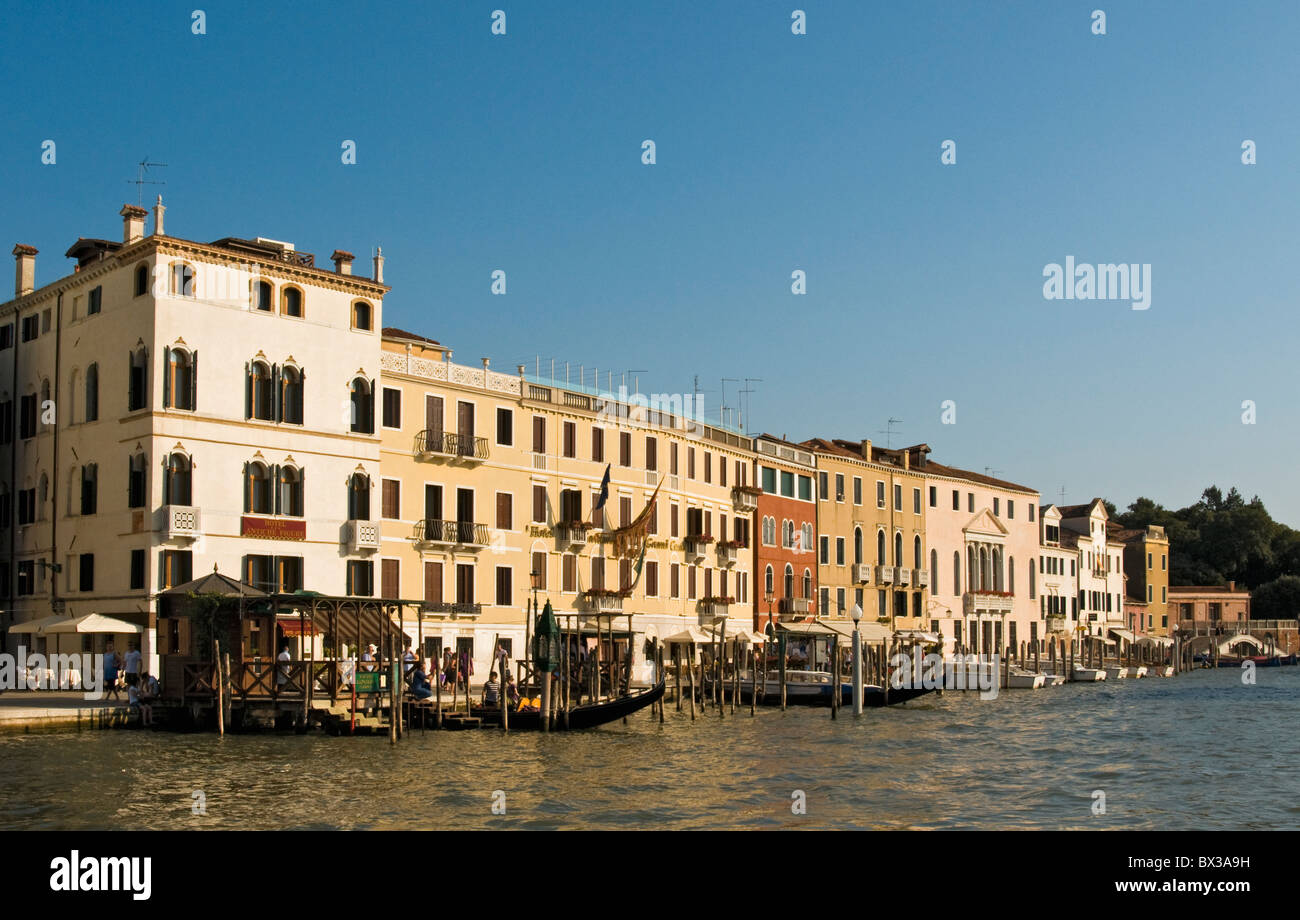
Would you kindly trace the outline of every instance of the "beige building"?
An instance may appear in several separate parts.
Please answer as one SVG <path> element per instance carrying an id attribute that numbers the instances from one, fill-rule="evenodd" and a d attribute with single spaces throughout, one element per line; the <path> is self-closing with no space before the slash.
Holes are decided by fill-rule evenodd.
<path id="1" fill-rule="evenodd" d="M 1143 634 L 1166 637 L 1171 635 L 1172 624 L 1169 615 L 1169 582 L 1170 544 L 1164 528 L 1158 525 L 1149 525 L 1143 528 L 1115 529 L 1113 537 L 1124 544 L 1123 556 L 1124 568 L 1127 577 L 1127 596 L 1145 603 L 1145 623 L 1130 622 L 1130 627 Z"/>
<path id="2" fill-rule="evenodd" d="M 861 605 L 865 619 L 875 619 L 895 630 L 912 629 L 930 630 L 934 626 L 929 608 L 931 565 L 926 522 L 925 477 L 918 467 L 930 450 L 925 444 L 896 450 L 873 447 L 871 440 L 855 441 L 815 438 L 801 445 L 813 452 L 817 462 L 819 610 L 823 617 L 848 618 L 854 605 Z"/>
<path id="3" fill-rule="evenodd" d="M 680 412 L 638 397 L 622 400 L 589 388 L 526 376 L 522 366 L 510 375 L 492 371 L 486 358 L 476 367 L 453 363 L 451 350 L 432 340 L 396 329 L 385 329 L 379 388 L 383 445 L 380 510 L 383 532 L 377 594 L 424 600 L 424 615 L 418 633 L 429 656 L 451 647 L 472 653 L 480 681 L 496 639 L 508 647 L 512 659 L 524 657 L 527 600 L 550 601 L 558 614 L 612 614 L 616 645 L 633 650 L 636 680 L 650 677 L 644 641 L 727 620 L 728 633 L 753 626 L 754 596 L 751 542 L 755 500 L 748 477 L 754 458 L 751 439 L 721 427 L 694 423 Z M 639 578 L 632 558 L 616 558 L 609 531 L 632 521 L 645 508 L 661 483 Z M 605 507 L 595 510 L 607 467 L 610 477 Z M 584 627 L 595 642 L 595 618 Z"/>

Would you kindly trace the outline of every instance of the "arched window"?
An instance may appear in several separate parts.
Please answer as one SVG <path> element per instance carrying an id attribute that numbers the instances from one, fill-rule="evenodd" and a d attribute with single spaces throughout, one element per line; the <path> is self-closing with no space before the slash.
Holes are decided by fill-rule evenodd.
<path id="1" fill-rule="evenodd" d="M 962 594 L 961 583 L 961 564 L 960 553 L 954 549 L 953 556 L 953 596 L 959 596 Z"/>
<path id="2" fill-rule="evenodd" d="M 292 466 L 283 466 L 280 472 L 280 513 L 291 517 L 302 517 L 304 505 L 304 477 L 302 471 Z"/>
<path id="3" fill-rule="evenodd" d="M 271 471 L 267 465 L 258 460 L 245 465 L 245 494 L 244 509 L 245 513 L 264 514 L 272 514 L 274 500 Z"/>
<path id="4" fill-rule="evenodd" d="M 303 292 L 295 287 L 286 286 L 283 290 L 282 297 L 282 311 L 284 315 L 297 318 L 302 318 L 304 314 L 304 299 Z"/>
<path id="5" fill-rule="evenodd" d="M 359 376 L 352 381 L 350 393 L 351 403 L 351 428 L 352 432 L 372 434 L 374 430 L 374 405 L 373 390 L 369 381 Z"/>
<path id="6" fill-rule="evenodd" d="M 97 363 L 92 363 L 87 369 L 85 383 L 85 406 L 84 421 L 89 422 L 98 421 L 98 368 Z"/>
<path id="7" fill-rule="evenodd" d="M 142 296 L 148 293 L 149 287 L 149 274 L 148 265 L 142 262 L 135 268 L 135 277 L 134 296 Z"/>
<path id="8" fill-rule="evenodd" d="M 765 574 L 765 594 L 770 595 L 774 593 L 774 571 L 772 565 L 766 565 Z"/>
<path id="9" fill-rule="evenodd" d="M 129 458 L 128 503 L 128 508 L 139 508 L 146 506 L 146 456 L 142 453 L 136 453 Z"/>
<path id="10" fill-rule="evenodd" d="M 802 581 L 802 598 L 812 598 L 812 578 L 811 571 L 807 568 L 804 569 Z"/>
<path id="11" fill-rule="evenodd" d="M 128 410 L 132 411 L 142 409 L 146 407 L 148 395 L 148 349 L 144 346 L 139 344 L 130 354 L 130 359 L 128 389 Z"/>
<path id="12" fill-rule="evenodd" d="M 883 530 L 878 530 L 877 549 L 878 565 L 885 565 L 887 561 L 886 556 L 886 538 Z"/>
<path id="13" fill-rule="evenodd" d="M 853 554 L 854 564 L 859 564 L 863 563 L 863 542 L 862 531 L 860 527 L 855 527 L 853 542 Z"/>
<path id="14" fill-rule="evenodd" d="M 1036 586 L 1035 567 L 1031 564 L 1029 568 L 1029 594 L 1030 600 L 1035 599 L 1036 591 Z"/>
<path id="15" fill-rule="evenodd" d="M 281 393 L 282 421 L 294 424 L 303 424 L 304 374 L 300 369 L 290 366 L 286 366 L 281 369 Z"/>
<path id="16" fill-rule="evenodd" d="M 920 536 L 916 535 L 914 538 L 914 561 L 913 568 L 920 569 L 924 566 L 923 557 L 922 542 Z"/>
<path id="17" fill-rule="evenodd" d="M 169 348 L 166 352 L 164 391 L 164 406 L 193 411 L 196 407 L 196 376 L 197 354 L 189 352 L 182 348 Z"/>
<path id="18" fill-rule="evenodd" d="M 273 380 L 272 367 L 260 360 L 251 363 L 248 380 L 248 388 L 249 418 L 270 421 L 274 420 L 274 400 L 275 390 Z"/>
<path id="19" fill-rule="evenodd" d="M 904 561 L 903 548 L 903 539 L 901 531 L 895 533 L 894 546 L 894 566 L 901 567 Z"/>
<path id="20" fill-rule="evenodd" d="M 268 281 L 260 280 L 255 282 L 254 289 L 254 305 L 257 310 L 271 313 L 273 305 L 273 285 Z"/>
<path id="21" fill-rule="evenodd" d="M 172 453 L 167 459 L 164 469 L 164 503 L 170 505 L 192 505 L 192 465 L 189 458 L 179 453 Z"/>
<path id="22" fill-rule="evenodd" d="M 787 563 L 785 567 L 784 578 L 784 596 L 788 598 L 794 597 L 794 576 L 792 564 Z"/>
<path id="23" fill-rule="evenodd" d="M 371 305 L 363 301 L 358 301 L 353 303 L 352 318 L 352 324 L 354 329 L 361 330 L 372 330 L 372 310 Z"/>
<path id="24" fill-rule="evenodd" d="M 170 293 L 174 296 L 190 298 L 195 297 L 195 273 L 192 266 L 184 262 L 176 262 L 171 265 L 170 278 Z"/>
<path id="25" fill-rule="evenodd" d="M 361 472 L 354 472 L 350 478 L 348 492 L 348 520 L 370 520 L 370 481 L 369 476 Z"/>
<path id="26" fill-rule="evenodd" d="M 802 526 L 802 541 L 801 550 L 805 552 L 811 552 L 814 547 L 815 541 L 813 533 L 813 524 L 806 522 Z"/>

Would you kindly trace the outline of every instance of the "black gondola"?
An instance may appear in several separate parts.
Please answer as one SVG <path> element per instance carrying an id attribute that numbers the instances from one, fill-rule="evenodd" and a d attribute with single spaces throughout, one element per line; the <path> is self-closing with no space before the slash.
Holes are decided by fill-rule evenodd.
<path id="1" fill-rule="evenodd" d="M 552 723 L 552 731 L 576 730 L 592 728 L 624 718 L 657 702 L 664 696 L 665 683 L 662 679 L 657 685 L 630 695 L 610 700 L 578 706 L 569 711 L 566 717 L 562 711 L 556 713 Z M 541 713 L 534 711 L 510 711 L 508 726 L 510 730 L 535 731 L 541 729 Z M 501 712 L 499 707 L 474 706 L 472 715 L 480 720 L 483 727 L 499 727 Z"/>

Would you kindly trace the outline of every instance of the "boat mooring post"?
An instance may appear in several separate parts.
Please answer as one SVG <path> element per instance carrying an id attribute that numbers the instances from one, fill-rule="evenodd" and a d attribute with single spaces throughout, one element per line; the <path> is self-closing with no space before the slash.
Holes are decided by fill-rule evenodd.
<path id="1" fill-rule="evenodd" d="M 786 648 L 785 633 L 781 632 L 778 636 L 779 672 L 780 690 L 780 702 L 782 712 L 785 712 L 787 707 L 787 685 Z"/>
<path id="2" fill-rule="evenodd" d="M 691 643 L 689 647 L 690 660 L 689 665 L 689 678 L 690 708 L 691 720 L 695 721 L 696 717 L 695 694 L 695 669 L 694 662 L 695 644 Z"/>
<path id="3" fill-rule="evenodd" d="M 860 629 L 860 622 L 863 612 L 861 606 L 855 603 L 851 611 L 851 616 L 853 620 L 852 649 L 853 660 L 852 667 L 852 683 L 853 711 L 855 716 L 860 716 L 863 712 L 862 644 Z"/>
<path id="4" fill-rule="evenodd" d="M 675 674 L 675 699 L 676 711 L 682 712 L 682 686 L 680 646 L 674 642 L 672 654 Z"/>
<path id="5" fill-rule="evenodd" d="M 220 646 L 219 640 L 213 639 L 214 653 L 213 667 L 214 671 L 214 686 L 216 693 L 216 704 L 217 720 L 219 737 L 223 737 L 225 732 L 223 687 Z"/>

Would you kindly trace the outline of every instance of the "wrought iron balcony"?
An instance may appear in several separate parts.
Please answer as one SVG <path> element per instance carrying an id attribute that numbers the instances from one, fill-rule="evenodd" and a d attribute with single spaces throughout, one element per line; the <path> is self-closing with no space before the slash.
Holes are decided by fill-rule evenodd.
<path id="1" fill-rule="evenodd" d="M 589 611 L 600 614 L 622 614 L 624 595 L 620 592 L 598 589 L 590 589 L 582 594 L 583 603 Z"/>
<path id="2" fill-rule="evenodd" d="M 464 435 L 458 433 L 431 429 L 420 431 L 416 437 L 414 451 L 417 460 L 447 459 L 477 463 L 489 458 L 488 439 Z"/>
<path id="3" fill-rule="evenodd" d="M 425 602 L 421 607 L 422 613 L 441 614 L 449 614 L 455 616 L 479 616 L 482 611 L 482 605 L 478 603 L 452 602 Z"/>
<path id="4" fill-rule="evenodd" d="M 413 542 L 418 550 L 449 546 L 461 546 L 471 548 L 480 548 L 489 544 L 489 535 L 487 526 L 479 523 L 430 519 L 425 519 L 416 522 L 412 537 Z"/>

